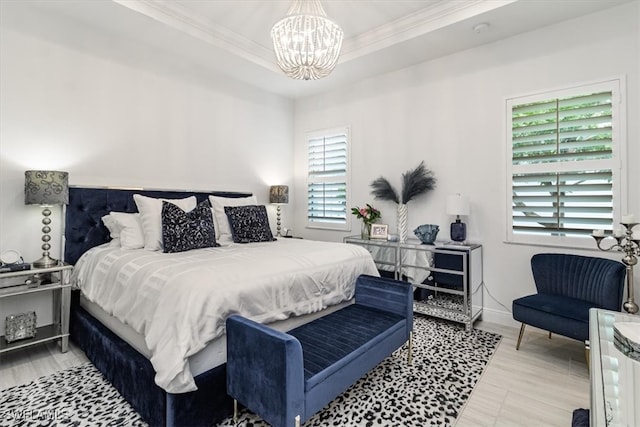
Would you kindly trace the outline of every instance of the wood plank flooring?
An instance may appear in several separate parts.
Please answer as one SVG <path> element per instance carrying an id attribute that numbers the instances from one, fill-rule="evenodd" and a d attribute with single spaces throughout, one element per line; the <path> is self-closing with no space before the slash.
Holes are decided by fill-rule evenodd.
<path id="1" fill-rule="evenodd" d="M 477 328 L 501 334 L 503 338 L 497 350 L 461 414 L 456 425 L 460 427 L 477 426 L 554 426 L 563 427 L 570 426 L 573 409 L 589 407 L 589 380 L 583 345 L 579 342 L 554 335 L 550 341 L 547 334 L 528 326 L 519 352 L 515 350 L 518 329 L 485 322 L 477 322 Z M 0 356 L 0 389 L 22 384 L 87 361 L 85 354 L 71 343 L 67 353 L 60 353 L 58 344 L 50 343 L 23 350 L 11 351 Z"/>

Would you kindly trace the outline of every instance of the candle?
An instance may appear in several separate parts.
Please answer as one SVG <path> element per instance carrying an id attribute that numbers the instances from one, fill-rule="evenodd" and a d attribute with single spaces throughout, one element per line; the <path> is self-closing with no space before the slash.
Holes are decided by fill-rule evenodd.
<path id="1" fill-rule="evenodd" d="M 616 237 L 621 237 L 625 234 L 622 228 L 618 227 L 613 230 L 613 236 Z"/>
<path id="2" fill-rule="evenodd" d="M 600 229 L 596 229 L 595 231 L 594 229 L 592 235 L 596 237 L 604 237 L 604 230 Z"/>
<path id="3" fill-rule="evenodd" d="M 635 217 L 633 214 L 624 214 L 626 215 L 622 215 L 621 222 L 621 223 L 626 224 L 636 223 Z"/>

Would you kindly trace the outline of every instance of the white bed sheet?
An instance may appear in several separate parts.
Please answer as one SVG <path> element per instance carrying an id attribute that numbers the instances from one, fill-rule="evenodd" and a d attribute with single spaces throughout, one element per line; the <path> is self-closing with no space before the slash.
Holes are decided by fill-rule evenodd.
<path id="1" fill-rule="evenodd" d="M 403 250 L 401 263 L 406 266 L 401 268 L 401 273 L 406 277 L 409 282 L 416 284 L 422 283 L 431 275 L 430 271 L 423 268 L 411 267 L 413 266 L 430 267 L 432 263 L 433 253 L 428 251 L 420 250 Z M 396 249 L 392 247 L 385 247 L 369 245 L 367 249 L 375 260 L 383 261 L 387 264 L 378 263 L 377 268 L 384 271 L 395 272 L 395 255 Z"/>
<path id="2" fill-rule="evenodd" d="M 188 359 L 202 350 L 210 341 L 224 334 L 224 323 L 229 314 L 238 313 L 262 323 L 268 323 L 318 311 L 352 298 L 356 276 L 363 274 L 378 275 L 370 254 L 359 246 L 340 243 L 321 242 L 299 239 L 279 239 L 278 241 L 202 249 L 173 254 L 99 246 L 88 251 L 77 263 L 72 276 L 72 283 L 82 291 L 85 298 L 144 336 L 146 346 L 151 354 L 150 360 L 156 371 L 156 383 L 168 392 L 181 393 L 196 390 Z"/>

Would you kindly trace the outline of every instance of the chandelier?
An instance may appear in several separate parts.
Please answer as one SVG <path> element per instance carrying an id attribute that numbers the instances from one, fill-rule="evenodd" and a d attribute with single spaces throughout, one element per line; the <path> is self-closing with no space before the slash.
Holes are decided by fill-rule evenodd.
<path id="1" fill-rule="evenodd" d="M 339 26 L 328 18 L 319 0 L 295 0 L 287 13 L 287 16 L 274 25 L 271 31 L 271 35 L 278 65 L 286 75 L 292 78 L 302 80 L 320 79 L 330 74 L 337 62 L 343 41 L 343 31 Z"/>

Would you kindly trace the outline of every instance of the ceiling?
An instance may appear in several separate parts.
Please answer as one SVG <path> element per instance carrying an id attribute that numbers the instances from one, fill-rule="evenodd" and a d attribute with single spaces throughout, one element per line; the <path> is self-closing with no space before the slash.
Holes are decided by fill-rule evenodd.
<path id="1" fill-rule="evenodd" d="M 154 54 L 164 56 L 166 61 L 178 62 L 214 76 L 226 75 L 238 80 L 290 98 L 298 98 L 348 85 L 366 78 L 412 65 L 621 4 L 631 0 L 335 0 L 324 0 L 322 4 L 328 16 L 343 28 L 345 35 L 342 52 L 338 64 L 330 76 L 316 81 L 300 81 L 287 78 L 277 67 L 271 45 L 270 29 L 279 20 L 284 17 L 290 5 L 289 0 L 1 0 L 2 24 L 25 28 L 31 24 L 33 30 L 47 37 L 43 16 L 63 22 L 66 28 L 76 26 L 103 34 L 118 42 L 97 44 L 91 47 L 97 55 L 104 51 L 119 49 L 121 55 L 126 51 L 132 58 Z"/>

